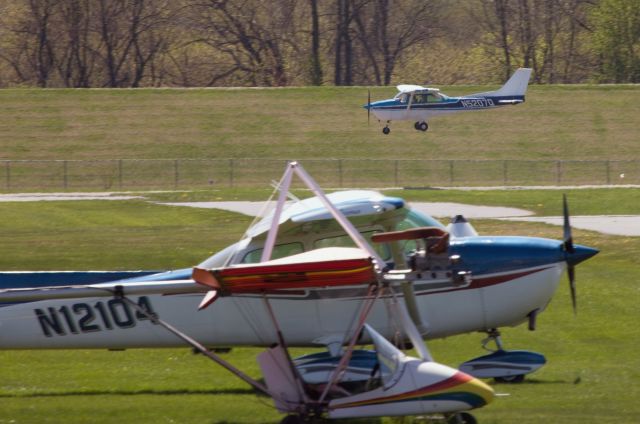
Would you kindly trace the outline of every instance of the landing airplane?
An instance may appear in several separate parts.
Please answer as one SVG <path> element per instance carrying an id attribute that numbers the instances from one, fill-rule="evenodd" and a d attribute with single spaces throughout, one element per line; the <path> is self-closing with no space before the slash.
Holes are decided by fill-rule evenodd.
<path id="1" fill-rule="evenodd" d="M 456 97 L 451 97 L 441 93 L 438 88 L 424 87 L 417 85 L 398 85 L 398 94 L 391 99 L 370 102 L 370 95 L 366 106 L 369 116 L 372 111 L 380 123 L 385 121 L 385 126 L 382 131 L 385 135 L 390 133 L 389 125 L 391 121 L 410 120 L 415 122 L 414 126 L 417 131 L 428 131 L 427 119 L 431 117 L 458 112 L 492 109 L 502 106 L 519 104 L 525 102 L 525 94 L 532 70 L 528 68 L 519 68 L 499 90 Z"/>
<path id="2" fill-rule="evenodd" d="M 529 329 L 535 329 L 537 315 L 544 311 L 555 292 L 562 274 L 567 269 L 575 308 L 574 266 L 598 253 L 595 249 L 573 244 L 566 205 L 564 239 L 560 241 L 533 237 L 477 236 L 469 223 L 459 219 L 447 227 L 433 218 L 410 208 L 401 198 L 385 196 L 373 191 L 350 190 L 328 194 L 328 202 L 347 216 L 359 233 L 361 248 L 372 246 L 379 264 L 386 269 L 384 278 L 401 288 L 398 297 L 405 300 L 412 320 L 423 338 L 432 339 L 472 332 L 484 332 L 497 346 L 496 352 L 464 363 L 466 373 L 487 378 L 518 379 L 544 364 L 544 357 L 533 352 L 504 350 L 498 328 L 529 322 Z M 72 282 L 72 275 L 54 274 L 49 280 L 46 273 L 4 273 L 0 279 L 0 349 L 77 348 L 107 348 L 112 349 L 184 346 L 184 342 L 161 328 L 122 299 L 98 297 L 105 289 L 99 285 L 113 279 L 112 273 L 84 273 Z M 212 291 L 201 284 L 194 289 L 193 269 L 189 268 L 141 276 L 123 275 L 106 285 L 123 286 L 136 305 L 183 329 L 207 347 L 270 346 L 277 335 L 267 324 L 270 314 L 261 296 L 254 293 L 242 293 L 232 297 L 209 296 L 216 306 L 196 312 L 204 292 Z M 352 240 L 332 218 L 328 206 L 315 190 L 316 197 L 297 201 L 266 216 L 247 231 L 245 238 L 215 254 L 198 265 L 198 269 L 213 269 L 258 263 L 267 258 L 275 259 L 308 254 L 319 249 L 354 246 Z M 344 323 L 351 318 L 367 291 L 362 285 L 326 286 L 269 293 L 273 311 L 290 346 L 326 346 L 332 358 L 344 343 Z M 390 341 L 398 334 L 383 304 L 372 305 L 367 322 Z M 270 239 L 270 228 L 278 227 L 277 240 Z M 79 278 L 84 279 L 82 288 L 72 288 Z"/>

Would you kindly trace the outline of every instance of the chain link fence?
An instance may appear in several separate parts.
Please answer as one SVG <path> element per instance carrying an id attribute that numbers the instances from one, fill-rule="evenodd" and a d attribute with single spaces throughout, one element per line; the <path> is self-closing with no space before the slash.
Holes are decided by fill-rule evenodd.
<path id="1" fill-rule="evenodd" d="M 307 170 L 322 186 L 334 188 L 359 187 L 416 187 L 507 186 L 595 185 L 640 184 L 640 160 L 461 160 L 309 159 L 300 161 Z M 33 191 L 81 191 L 157 190 L 248 187 L 265 187 L 273 180 L 279 180 L 286 164 L 285 160 L 248 158 L 244 159 L 175 159 L 61 160 L 0 160 L 0 190 L 8 192 Z"/>

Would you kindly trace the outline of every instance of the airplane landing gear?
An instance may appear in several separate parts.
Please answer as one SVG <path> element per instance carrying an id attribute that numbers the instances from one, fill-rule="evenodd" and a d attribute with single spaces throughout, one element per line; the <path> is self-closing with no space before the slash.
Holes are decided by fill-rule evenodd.
<path id="1" fill-rule="evenodd" d="M 498 351 L 504 350 L 500 332 L 499 330 L 494 328 L 487 330 L 488 337 L 482 340 L 482 348 L 490 352 L 494 352 L 496 351 L 486 346 L 491 342 L 494 342 Z"/>
<path id="2" fill-rule="evenodd" d="M 473 415 L 467 412 L 463 412 L 455 414 L 454 415 L 447 419 L 447 424 L 475 424 L 478 422 L 477 421 Z"/>
<path id="3" fill-rule="evenodd" d="M 382 132 L 386 135 L 388 135 L 390 132 L 391 131 L 389 127 L 387 126 L 385 126 L 382 130 Z"/>
<path id="4" fill-rule="evenodd" d="M 417 121 L 419 122 L 415 122 L 414 127 L 417 130 L 425 132 L 428 130 L 428 123 L 427 125 L 426 121 Z"/>
<path id="5" fill-rule="evenodd" d="M 546 362 L 546 358 L 542 354 L 530 351 L 522 350 L 505 350 L 498 330 L 494 328 L 486 330 L 488 337 L 482 341 L 482 348 L 491 353 L 470 360 L 460 365 L 459 369 L 477 378 L 492 378 L 499 383 L 519 383 L 524 381 L 526 375 L 531 373 L 543 366 Z M 488 347 L 491 342 L 495 343 L 496 349 Z"/>
<path id="6" fill-rule="evenodd" d="M 518 375 L 503 377 L 495 377 L 494 380 L 495 382 L 500 383 L 517 384 L 523 382 L 525 378 L 525 375 L 521 374 L 522 375 Z"/>

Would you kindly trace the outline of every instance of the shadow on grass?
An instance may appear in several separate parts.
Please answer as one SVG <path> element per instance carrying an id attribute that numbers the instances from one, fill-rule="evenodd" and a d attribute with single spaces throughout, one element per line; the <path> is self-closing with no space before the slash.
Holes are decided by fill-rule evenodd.
<path id="1" fill-rule="evenodd" d="M 113 391 L 107 390 L 66 391 L 54 392 L 13 393 L 0 393 L 0 399 L 5 398 L 29 398 L 52 397 L 96 396 L 126 396 L 149 395 L 169 396 L 178 395 L 253 395 L 264 396 L 263 394 L 250 388 L 239 388 L 235 389 L 232 388 L 228 389 L 195 390 L 187 389 L 165 390 L 148 389 L 140 390 L 117 390 Z"/>

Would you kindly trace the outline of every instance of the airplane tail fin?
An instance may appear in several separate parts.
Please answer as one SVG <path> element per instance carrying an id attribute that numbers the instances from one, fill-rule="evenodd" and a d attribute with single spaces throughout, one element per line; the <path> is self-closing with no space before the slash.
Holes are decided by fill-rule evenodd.
<path id="1" fill-rule="evenodd" d="M 519 68 L 499 90 L 488 92 L 475 94 L 478 96 L 524 96 L 526 92 L 529 80 L 532 72 L 532 68 Z"/>

